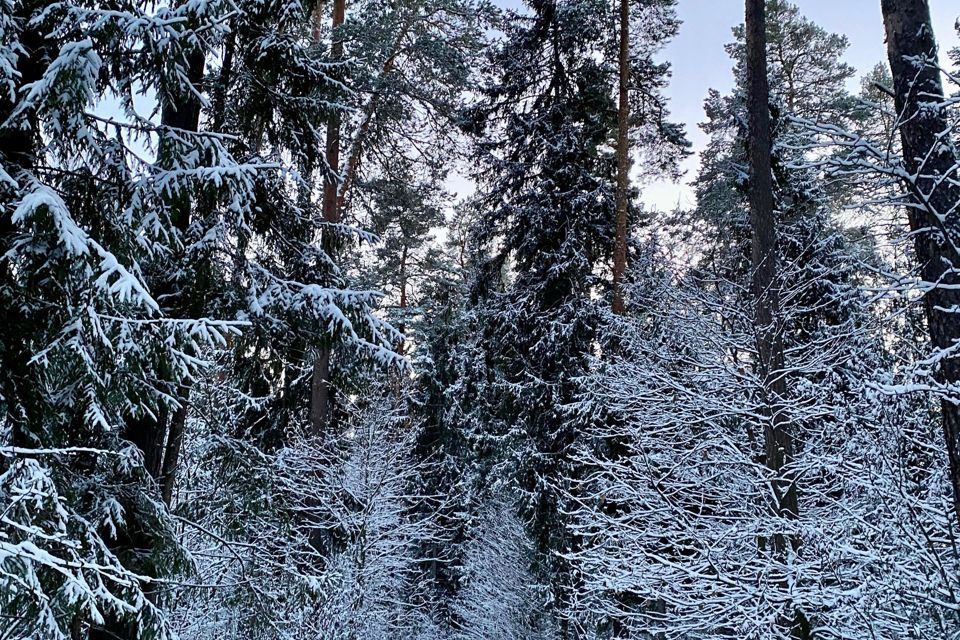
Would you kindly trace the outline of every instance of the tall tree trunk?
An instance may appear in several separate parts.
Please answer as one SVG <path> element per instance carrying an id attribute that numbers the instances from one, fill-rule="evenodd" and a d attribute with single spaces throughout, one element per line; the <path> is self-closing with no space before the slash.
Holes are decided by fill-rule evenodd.
<path id="1" fill-rule="evenodd" d="M 341 120 L 339 112 L 334 110 L 328 122 L 326 140 L 326 156 L 327 169 L 324 180 L 324 189 L 322 203 L 322 214 L 324 223 L 328 225 L 323 234 L 323 246 L 332 259 L 336 256 L 338 231 L 331 226 L 340 223 L 339 190 L 340 179 L 339 175 L 341 136 Z M 313 367 L 311 381 L 310 424 L 313 435 L 318 435 L 326 430 L 332 418 L 331 356 L 333 348 L 328 344 L 320 345 Z M 340 29 L 345 19 L 346 0 L 334 0 L 332 15 L 332 37 L 331 56 L 334 61 L 341 61 L 344 56 L 344 46 Z"/>
<path id="2" fill-rule="evenodd" d="M 145 416 L 127 420 L 124 436 L 139 447 L 144 455 L 145 466 L 152 477 L 158 480 L 162 479 L 165 467 L 176 470 L 177 460 L 165 461 L 164 457 L 167 447 L 170 411 L 159 411 L 158 417 Z M 185 92 L 178 101 L 164 105 L 161 116 L 161 124 L 165 127 L 191 132 L 198 132 L 201 108 L 200 101 L 190 92 Z M 199 315 L 190 311 L 199 302 L 190 291 L 175 291 L 181 286 L 176 283 L 160 283 L 160 294 L 174 301 L 169 312 L 173 317 L 189 317 Z M 175 228 L 182 233 L 189 228 L 192 204 L 188 195 L 181 194 L 171 201 L 171 221 Z M 194 87 L 199 87 L 203 79 L 205 64 L 205 51 L 195 47 L 188 56 L 187 63 L 188 80 Z M 171 152 L 161 140 L 158 152 L 158 163 L 162 166 L 173 160 L 167 156 Z M 181 404 L 186 405 L 186 398 L 180 398 Z"/>
<path id="3" fill-rule="evenodd" d="M 337 176 L 340 172 L 341 136 L 339 114 L 332 114 L 328 123 L 326 157 L 331 173 L 325 180 L 322 208 L 324 223 L 338 223 L 347 204 L 347 200 L 358 173 L 365 142 L 383 95 L 381 89 L 376 89 L 364 109 L 364 116 L 350 145 L 342 176 Z M 314 365 L 311 386 L 311 401 L 310 421 L 313 433 L 322 433 L 332 419 L 330 373 L 331 350 L 329 346 L 324 346 L 319 349 Z M 402 28 L 395 39 L 390 55 L 381 67 L 380 82 L 394 70 L 402 43 L 412 25 L 409 21 Z M 333 27 L 334 33 L 343 22 L 345 15 L 345 0 L 334 0 L 333 15 Z M 344 54 L 342 41 L 334 40 L 331 50 L 333 60 L 341 60 Z M 325 248 L 333 258 L 337 250 L 334 232 L 324 242 Z M 313 20 L 315 37 L 319 36 L 316 13 Z"/>
<path id="4" fill-rule="evenodd" d="M 746 27 L 749 85 L 749 144 L 750 180 L 749 197 L 752 233 L 752 291 L 754 298 L 759 373 L 763 382 L 766 407 L 769 414 L 765 434 L 766 461 L 771 470 L 779 474 L 793 455 L 792 440 L 784 422 L 782 403 L 787 391 L 783 368 L 784 361 L 779 288 L 777 282 L 778 256 L 771 164 L 771 137 L 768 100 L 769 96 L 767 74 L 764 0 L 747 0 Z M 778 512 L 797 516 L 796 493 L 792 483 L 778 484 L 775 493 L 778 497 Z"/>
<path id="5" fill-rule="evenodd" d="M 340 222 L 340 212 L 338 198 L 340 154 L 341 140 L 341 117 L 339 111 L 334 109 L 330 116 L 327 125 L 325 157 L 328 167 L 324 180 L 324 188 L 322 204 L 322 213 L 324 222 L 335 224 Z M 332 18 L 332 36 L 331 57 L 334 62 L 342 61 L 344 56 L 344 45 L 340 31 L 345 19 L 345 6 L 346 0 L 334 0 Z M 336 233 L 326 235 L 336 238 Z"/>
<path id="6" fill-rule="evenodd" d="M 771 134 L 767 69 L 765 0 L 747 0 L 745 20 L 747 52 L 750 174 L 749 197 L 752 238 L 752 291 L 755 307 L 754 319 L 756 334 L 759 374 L 761 379 L 765 418 L 764 431 L 765 462 L 771 472 L 772 512 L 776 518 L 790 520 L 798 518 L 798 502 L 795 478 L 789 468 L 794 455 L 793 442 L 782 408 L 788 391 L 784 374 L 784 353 L 778 277 L 778 254 L 771 160 Z M 789 628 L 792 638 L 809 637 L 809 626 L 801 611 L 786 614 L 781 624 Z M 777 531 L 769 541 L 773 553 L 781 562 L 785 560 L 789 543 L 796 549 L 800 540 Z"/>
<path id="7" fill-rule="evenodd" d="M 621 315 L 625 312 L 624 279 L 626 275 L 629 231 L 628 220 L 629 194 L 629 129 L 630 117 L 629 94 L 630 60 L 629 44 L 630 18 L 629 0 L 619 0 L 618 101 L 616 155 L 617 168 L 615 192 L 616 216 L 612 275 L 613 279 L 613 294 L 611 309 L 614 314 Z M 645 605 L 628 592 L 614 594 L 618 604 L 624 611 L 632 611 Z M 630 634 L 629 626 L 624 623 L 625 616 L 614 616 L 611 621 L 611 629 L 615 638 L 628 638 Z M 612 454 L 618 458 L 627 453 L 623 443 L 615 440 L 608 443 Z M 607 506 L 612 512 L 626 508 L 612 499 Z M 652 610 L 659 610 L 663 605 L 663 601 L 654 601 L 646 605 Z M 616 345 L 612 344 L 607 347 L 614 351 Z"/>
<path id="8" fill-rule="evenodd" d="M 156 418 L 149 416 L 128 419 L 124 428 L 124 436 L 139 447 L 144 455 L 145 465 L 151 476 L 159 482 L 163 498 L 168 505 L 178 465 L 186 413 L 188 389 L 181 391 L 180 407 L 172 412 L 166 409 L 161 410 Z M 192 92 L 185 92 L 178 101 L 163 106 L 160 123 L 165 127 L 191 132 L 198 132 L 202 104 Z M 159 294 L 168 296 L 172 301 L 167 312 L 174 317 L 200 317 L 202 298 L 198 291 L 204 285 L 186 286 L 181 283 L 164 281 L 157 285 Z M 134 640 L 140 635 L 136 624 L 125 623 L 108 617 L 104 624 L 90 627 L 88 640 Z M 170 201 L 172 225 L 182 233 L 190 226 L 192 203 L 189 195 L 181 194 Z M 205 65 L 205 51 L 198 47 L 188 53 L 187 64 L 188 81 L 195 87 L 201 87 Z M 127 545 L 134 549 L 148 549 L 155 543 L 142 524 L 131 519 L 126 532 L 128 539 Z M 166 155 L 172 151 L 161 140 L 158 150 L 158 165 L 164 166 L 173 159 Z M 144 592 L 152 601 L 156 596 L 155 587 L 148 582 L 144 587 Z M 155 575 L 156 567 L 147 567 L 140 570 L 147 575 Z"/>
<path id="9" fill-rule="evenodd" d="M 944 106 L 944 94 L 939 71 L 924 60 L 936 65 L 937 49 L 927 0 L 881 0 L 887 40 L 888 56 L 893 76 L 896 112 L 901 116 L 900 130 L 905 168 L 912 178 L 905 184 L 914 202 L 907 209 L 909 225 L 914 238 L 915 255 L 923 280 L 928 284 L 940 283 L 924 296 L 925 313 L 932 345 L 944 354 L 937 372 L 938 382 L 953 386 L 960 384 L 960 358 L 945 351 L 957 348 L 960 337 L 960 279 L 956 271 L 960 266 L 960 173 L 955 148 L 949 142 L 950 132 Z M 953 391 L 941 400 L 941 415 L 954 497 L 955 516 L 960 524 L 960 418 L 959 393 Z"/>
<path id="10" fill-rule="evenodd" d="M 628 226 L 629 170 L 629 100 L 628 89 L 630 69 L 629 50 L 629 0 L 620 0 L 619 13 L 619 73 L 618 126 L 616 154 L 617 168 L 616 193 L 616 222 L 613 270 L 613 292 L 612 311 L 617 314 L 624 314 L 625 308 L 623 287 L 627 261 Z"/>
<path id="11" fill-rule="evenodd" d="M 408 286 L 408 258 L 409 248 L 405 243 L 402 249 L 399 270 L 399 285 L 400 289 L 399 306 L 401 318 L 398 329 L 401 336 L 397 351 L 402 356 L 405 351 L 406 332 L 405 317 L 408 304 L 407 290 Z"/>
<path id="12" fill-rule="evenodd" d="M 189 405 L 188 404 L 190 389 L 186 387 L 181 393 L 180 401 L 181 405 L 174 412 L 170 421 L 160 477 L 161 492 L 164 503 L 169 507 L 171 504 L 176 481 L 176 477 L 179 466 L 179 459 L 184 437 Z"/>

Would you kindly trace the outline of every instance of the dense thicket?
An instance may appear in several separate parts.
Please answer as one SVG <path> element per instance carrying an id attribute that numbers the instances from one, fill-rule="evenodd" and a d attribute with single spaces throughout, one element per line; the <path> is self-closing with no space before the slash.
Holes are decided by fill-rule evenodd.
<path id="1" fill-rule="evenodd" d="M 827 33 L 786 0 L 747 0 L 748 17 L 727 46 L 735 88 L 705 95 L 707 144 L 692 177 L 696 206 L 668 213 L 644 211 L 638 195 L 647 178 L 676 178 L 689 146 L 664 97 L 671 71 L 663 50 L 680 29 L 675 0 L 532 0 L 507 7 L 476 0 L 283 0 L 181 1 L 0 0 L 0 640 L 208 639 L 281 640 L 924 639 L 960 637 L 960 553 L 957 548 L 956 248 L 960 207 L 958 73 L 940 67 L 926 1 L 882 2 L 889 57 L 855 85 L 843 35 Z"/>

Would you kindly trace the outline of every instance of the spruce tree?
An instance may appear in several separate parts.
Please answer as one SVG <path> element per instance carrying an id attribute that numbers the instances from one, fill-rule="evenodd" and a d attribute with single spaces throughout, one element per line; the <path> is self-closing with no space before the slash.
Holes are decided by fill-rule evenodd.
<path id="1" fill-rule="evenodd" d="M 209 373 L 211 360 L 228 361 L 233 347 L 238 370 L 222 393 L 229 407 L 243 406 L 244 418 L 296 385 L 280 371 L 278 385 L 263 372 L 277 372 L 275 361 L 259 366 L 286 341 L 343 340 L 363 358 L 392 363 L 395 332 L 369 312 L 378 295 L 320 286 L 316 273 L 335 269 L 320 249 L 313 248 L 311 210 L 297 204 L 298 174 L 292 164 L 317 128 L 313 119 L 330 104 L 318 90 L 328 79 L 327 67 L 291 27 L 305 24 L 301 3 L 181 4 L 156 9 L 132 2 L 105 9 L 76 3 L 5 5 L 3 110 L 3 308 L 18 311 L 11 330 L 3 334 L 3 493 L 17 509 L 9 524 L 4 607 L 26 612 L 13 620 L 12 634 L 162 637 L 166 632 L 158 581 L 176 577 L 188 568 L 168 513 L 188 416 L 187 393 Z M 223 412 L 246 438 L 249 425 L 268 436 L 262 421 L 236 424 L 236 413 Z M 249 393 L 248 379 L 269 380 L 271 393 Z M 156 95 L 156 111 L 143 113 L 140 93 Z M 212 74 L 206 56 L 222 49 L 221 68 Z M 245 102 L 252 88 L 263 96 Z"/>
<path id="2" fill-rule="evenodd" d="M 577 545 L 566 526 L 564 493 L 579 471 L 571 461 L 578 430 L 564 408 L 575 397 L 577 376 L 587 371 L 589 355 L 600 338 L 599 308 L 592 296 L 605 287 L 598 270 L 611 256 L 616 216 L 614 197 L 616 160 L 608 150 L 616 134 L 616 40 L 609 28 L 612 12 L 606 2 L 530 2 L 527 13 L 508 15 L 502 42 L 492 53 L 485 67 L 485 99 L 473 115 L 481 166 L 478 240 L 490 253 L 477 277 L 479 286 L 487 289 L 479 308 L 487 374 L 481 432 L 472 434 L 478 455 L 505 492 L 515 495 L 535 549 L 534 575 L 551 587 L 549 609 L 561 637 L 576 637 L 576 631 L 566 618 L 575 579 L 562 555 Z M 645 72 L 648 100 L 659 101 L 659 80 L 667 70 L 647 57 L 676 29 L 670 2 L 644 3 L 650 29 L 638 35 L 645 45 L 631 64 Z M 507 285 L 498 291 L 495 282 L 482 282 L 503 270 L 507 273 Z M 680 144 L 676 131 L 665 125 L 665 147 Z"/>
<path id="3" fill-rule="evenodd" d="M 19 613 L 3 620 L 4 633 L 32 637 L 77 637 L 107 626 L 126 636 L 164 637 L 166 630 L 153 580 L 176 574 L 184 561 L 145 453 L 122 439 L 127 422 L 177 409 L 174 388 L 197 377 L 201 364 L 186 353 L 185 344 L 211 346 L 235 331 L 231 323 L 168 316 L 150 284 L 147 263 L 175 249 L 168 197 L 178 192 L 178 168 L 142 159 L 142 143 L 164 130 L 148 119 L 109 118 L 96 112 L 107 92 L 119 97 L 120 110 L 132 115 L 133 93 L 146 88 L 164 95 L 175 94 L 186 76 L 192 29 L 212 19 L 205 8 L 167 8 L 150 13 L 137 3 L 121 3 L 109 10 L 76 3 L 20 3 L 4 6 L 4 95 L 2 108 L 3 167 L 2 236 L 3 309 L 12 311 L 11 324 L 3 335 L 3 498 L 10 511 L 4 527 L 3 609 Z M 167 33 L 169 22 L 191 26 Z M 238 175 L 223 180 L 235 187 Z"/>

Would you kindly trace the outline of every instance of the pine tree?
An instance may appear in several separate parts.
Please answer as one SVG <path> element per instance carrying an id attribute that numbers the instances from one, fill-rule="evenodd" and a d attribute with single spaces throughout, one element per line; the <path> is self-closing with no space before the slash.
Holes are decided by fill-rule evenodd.
<path id="1" fill-rule="evenodd" d="M 401 2 L 366 1 L 356 3 L 342 18 L 342 25 L 336 29 L 334 57 L 354 60 L 344 83 L 351 88 L 347 95 L 338 94 L 336 98 L 351 109 L 328 123 L 326 165 L 322 206 L 326 227 L 351 219 L 352 200 L 363 198 L 364 179 L 376 180 L 390 173 L 393 159 L 399 157 L 415 164 L 426 173 L 435 172 L 452 145 L 447 125 L 459 105 L 471 74 L 471 61 L 481 46 L 485 9 L 483 4 L 476 5 L 470 0 L 412 0 Z M 315 358 L 313 412 L 314 430 L 335 417 L 338 368 L 335 351 L 327 347 L 318 350 Z M 335 255 L 344 245 L 327 236 L 327 250 Z M 338 12 L 335 22 L 341 22 Z"/>
<path id="2" fill-rule="evenodd" d="M 890 380 L 904 354 L 898 354 L 890 335 L 912 335 L 868 294 L 877 284 L 885 256 L 875 249 L 880 236 L 843 221 L 840 206 L 856 199 L 859 185 L 833 181 L 827 189 L 823 173 L 824 159 L 836 152 L 818 145 L 804 118 L 833 117 L 838 122 L 874 127 L 842 85 L 849 74 L 838 58 L 844 42 L 802 19 L 793 6 L 769 1 L 775 224 L 781 225 L 777 249 L 783 252 L 776 284 L 782 288 L 783 376 L 791 389 L 790 401 L 779 406 L 797 448 L 786 471 L 796 484 L 798 510 L 785 515 L 772 511 L 768 451 L 764 450 L 765 393 L 769 390 L 757 360 L 757 331 L 749 308 L 751 270 L 744 187 L 747 185 L 742 91 L 726 99 L 713 91 L 708 101 L 710 149 L 705 153 L 695 220 L 709 222 L 691 267 L 674 270 L 666 253 L 673 247 L 654 244 L 630 294 L 636 309 L 611 331 L 623 337 L 619 352 L 607 356 L 584 379 L 577 411 L 590 417 L 578 455 L 586 472 L 571 492 L 578 513 L 571 525 L 584 543 L 569 556 L 583 581 L 578 591 L 581 619 L 611 636 L 788 638 L 811 633 L 815 638 L 864 634 L 864 627 L 877 637 L 942 635 L 954 627 L 948 603 L 943 611 L 885 596 L 905 584 L 919 586 L 924 562 L 953 568 L 956 554 L 933 540 L 930 545 L 907 541 L 918 531 L 943 531 L 943 473 L 935 478 L 918 469 L 930 469 L 931 429 L 923 426 L 927 409 L 914 399 L 889 399 Z M 788 80 L 777 60 L 805 60 L 811 64 Z M 929 579 L 948 591 L 954 580 L 951 568 Z M 790 100 L 790 85 L 818 87 Z M 848 631 L 843 630 L 851 611 L 864 612 Z M 783 547 L 773 548 L 771 537 L 782 535 Z M 952 620 L 937 628 L 943 614 Z"/>
<path id="3" fill-rule="evenodd" d="M 782 330 L 783 323 L 779 277 L 781 261 L 774 207 L 767 65 L 765 0 L 747 0 L 745 28 L 747 80 L 749 183 L 748 189 L 751 227 L 751 290 L 753 306 L 753 323 L 757 334 L 756 367 L 761 383 L 762 400 L 759 407 L 762 417 L 764 462 L 771 472 L 770 487 L 770 509 L 777 518 L 785 521 L 796 520 L 799 516 L 798 487 L 794 467 L 796 425 L 792 424 L 782 408 L 791 394 L 784 372 L 785 360 Z M 803 542 L 790 529 L 789 523 L 774 527 L 771 537 L 757 544 L 770 545 L 774 559 L 781 562 L 787 557 L 789 544 L 795 553 Z M 778 617 L 777 624 L 790 629 L 790 637 L 800 639 L 810 637 L 809 622 L 801 609 L 793 613 L 788 611 Z M 788 586 L 791 577 L 785 574 L 776 578 Z"/>
<path id="4" fill-rule="evenodd" d="M 878 65 L 852 95 L 845 37 L 824 31 L 786 0 L 748 0 L 750 21 L 733 30 L 734 90 L 709 94 L 694 209 L 642 216 L 635 178 L 678 174 L 684 129 L 667 121 L 663 48 L 679 27 L 672 0 L 535 0 L 503 12 L 484 0 L 245 0 L 189 2 L 0 0 L 0 637 L 51 640 L 239 640 L 692 639 L 955 640 L 960 628 L 960 553 L 957 549 L 950 289 L 956 177 L 957 98 L 943 85 L 957 79 L 930 64 L 935 45 L 924 0 L 883 3 L 892 71 Z M 477 187 L 460 202 L 447 189 L 463 182 Z"/>
<path id="5" fill-rule="evenodd" d="M 924 281 L 935 284 L 924 296 L 924 308 L 932 346 L 941 352 L 935 375 L 936 381 L 948 387 L 960 380 L 960 366 L 949 353 L 960 336 L 960 324 L 953 313 L 960 300 L 951 285 L 956 277 L 949 266 L 960 257 L 956 249 L 960 234 L 957 213 L 960 194 L 957 178 L 960 159 L 954 145 L 950 143 L 952 129 L 949 125 L 940 71 L 936 64 L 937 46 L 930 19 L 929 6 L 925 0 L 897 3 L 882 2 L 897 113 L 903 114 L 899 127 L 905 168 L 911 178 L 903 184 L 909 195 L 908 219 L 914 238 L 916 261 Z M 957 519 L 960 523 L 960 409 L 948 395 L 941 399 L 941 417 L 951 473 Z"/>
<path id="6" fill-rule="evenodd" d="M 395 301 L 386 268 L 364 272 L 364 260 L 399 261 L 404 247 L 408 250 L 408 296 L 415 299 L 423 279 L 412 270 L 416 263 L 430 261 L 429 228 L 441 222 L 434 164 L 422 155 L 394 164 L 380 160 L 404 143 L 402 136 L 431 133 L 425 125 L 416 128 L 413 118 L 430 119 L 391 77 L 409 73 L 411 83 L 438 61 L 447 75 L 427 78 L 436 89 L 460 79 L 476 28 L 476 14 L 457 5 L 413 6 L 380 22 L 386 8 L 377 3 L 350 4 L 341 28 L 331 31 L 315 10 L 309 22 L 296 2 L 282 11 L 269 7 L 234 22 L 236 37 L 225 41 L 221 85 L 213 90 L 223 106 L 225 131 L 234 131 L 238 146 L 287 169 L 286 179 L 263 187 L 259 213 L 251 220 L 249 237 L 241 238 L 247 262 L 239 261 L 238 286 L 225 298 L 251 326 L 217 357 L 220 365 L 206 381 L 191 453 L 193 464 L 219 470 L 186 489 L 194 497 L 183 504 L 184 511 L 216 535 L 227 550 L 262 544 L 264 531 L 232 523 L 249 520 L 278 538 L 270 553 L 286 553 L 297 560 L 286 580 L 272 581 L 268 561 L 252 587 L 237 589 L 234 596 L 264 618 L 249 620 L 227 606 L 224 615 L 269 638 L 284 608 L 258 597 L 258 589 L 269 589 L 311 610 L 329 605 L 316 591 L 317 584 L 336 579 L 331 562 L 349 549 L 363 549 L 362 532 L 347 525 L 351 517 L 362 517 L 363 504 L 343 504 L 341 527 L 323 520 L 328 501 L 343 498 L 317 491 L 306 502 L 293 491 L 279 491 L 269 478 L 285 456 L 304 456 L 312 446 L 319 450 L 307 472 L 322 482 L 359 431 L 373 429 L 374 414 L 357 415 L 353 397 L 379 396 L 383 387 L 403 393 L 402 377 L 383 382 L 383 365 L 409 372 L 394 350 L 400 346 L 400 334 L 368 311 L 383 298 L 371 288 L 386 285 L 386 307 Z M 324 192 L 329 197 L 330 171 L 322 165 L 333 110 L 339 112 L 341 141 L 346 141 L 343 172 L 361 157 L 350 177 L 340 175 L 339 223 L 325 221 Z M 317 433 L 309 416 L 317 355 L 327 348 L 333 357 L 330 381 L 336 391 L 330 406 L 337 429 Z M 384 79 L 382 50 L 366 50 L 394 31 L 398 15 L 412 24 Z M 413 578 L 398 581 L 389 597 L 414 607 Z M 383 508 L 416 511 L 430 530 L 431 509 L 406 504 L 402 495 Z M 329 622 L 345 634 L 363 622 L 358 618 L 347 624 L 345 610 L 336 610 Z M 421 474 L 432 461 L 428 457 L 415 459 L 408 472 Z M 414 561 L 415 554 L 397 546 L 395 562 Z M 218 482 L 226 482 L 226 496 L 206 494 Z M 418 147 L 426 152 L 443 142 L 439 137 Z M 235 484 L 230 469 L 249 469 Z M 340 60 L 331 39 L 343 43 L 344 59 Z M 379 238 L 353 224 L 372 225 Z M 376 108 L 365 112 L 372 94 L 378 101 Z M 231 425 L 225 434 L 217 433 L 216 424 Z M 191 607 L 204 600 L 187 597 Z M 459 96 L 456 86 L 445 90 Z"/>
<path id="7" fill-rule="evenodd" d="M 434 520 L 441 533 L 439 540 L 426 540 L 419 550 L 421 594 L 431 611 L 431 618 L 449 635 L 464 624 L 459 607 L 483 606 L 459 594 L 466 580 L 466 558 L 469 552 L 469 536 L 481 508 L 491 498 L 474 452 L 470 435 L 482 432 L 481 400 L 486 394 L 483 345 L 476 338 L 480 324 L 477 314 L 469 306 L 468 280 L 476 259 L 467 236 L 475 211 L 462 206 L 448 228 L 452 231 L 442 259 L 447 271 L 437 272 L 422 292 L 421 311 L 410 330 L 417 344 L 412 357 L 417 377 L 409 398 L 411 425 L 417 434 L 413 453 L 415 459 L 429 463 L 411 487 L 411 494 L 422 497 L 420 518 Z"/>
<path id="8" fill-rule="evenodd" d="M 603 286 L 596 271 L 611 256 L 615 216 L 614 195 L 615 159 L 606 151 L 615 136 L 616 41 L 608 29 L 612 9 L 602 2 L 530 2 L 528 15 L 511 14 L 504 26 L 505 37 L 487 62 L 485 100 L 474 114 L 482 170 L 478 205 L 483 215 L 477 237 L 492 251 L 478 281 L 506 268 L 510 280 L 504 291 L 489 290 L 478 312 L 486 346 L 485 416 L 481 420 L 483 431 L 473 435 L 483 462 L 520 495 L 521 517 L 527 524 L 536 552 L 534 574 L 551 586 L 549 608 L 563 637 L 575 637 L 575 631 L 565 619 L 575 579 L 561 554 L 576 545 L 565 525 L 564 487 L 578 474 L 571 457 L 577 436 L 574 424 L 562 408 L 575 397 L 576 377 L 587 370 L 587 358 L 599 336 L 599 310 L 591 295 Z M 659 80 L 667 70 L 648 58 L 676 29 L 671 2 L 645 4 L 645 25 L 655 25 L 637 36 L 644 44 L 633 64 L 646 72 L 647 100 L 659 101 Z M 677 131 L 665 125 L 665 147 L 679 148 Z M 648 135 L 661 122 L 639 128 Z M 664 153 L 664 162 L 669 166 L 671 155 Z"/>

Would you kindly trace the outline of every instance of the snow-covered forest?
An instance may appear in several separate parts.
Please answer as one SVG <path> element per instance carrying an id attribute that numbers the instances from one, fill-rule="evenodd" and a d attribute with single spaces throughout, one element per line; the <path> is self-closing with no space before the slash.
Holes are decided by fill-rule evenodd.
<path id="1" fill-rule="evenodd" d="M 107 0 L 0 0 L 0 640 L 960 640 L 960 52 L 937 49 L 959 24 L 934 22 L 928 5 L 953 0 L 880 0 L 887 57 L 863 77 L 848 61 L 848 38 L 821 27 L 788 0 L 724 0 L 744 9 L 722 62 L 736 77 L 732 91 L 705 91 L 699 168 L 684 175 L 691 131 L 671 116 L 669 43 L 679 34 L 678 4 L 706 0 Z M 695 205 L 659 212 L 642 204 L 645 184 L 683 179 L 696 193 Z"/>

